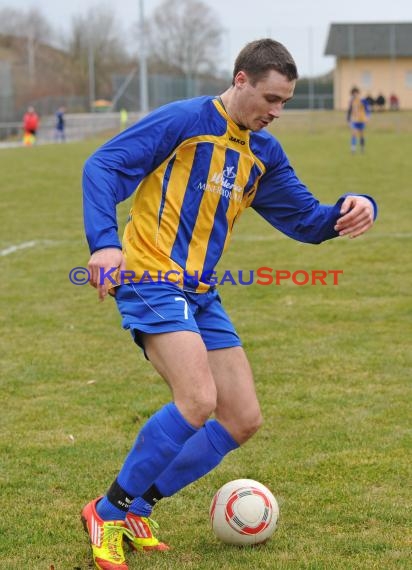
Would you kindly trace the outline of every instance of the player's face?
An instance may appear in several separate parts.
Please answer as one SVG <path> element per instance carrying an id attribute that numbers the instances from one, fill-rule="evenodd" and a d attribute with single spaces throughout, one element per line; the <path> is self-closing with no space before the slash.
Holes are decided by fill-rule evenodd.
<path id="1" fill-rule="evenodd" d="M 257 131 L 267 126 L 275 119 L 279 118 L 286 102 L 292 98 L 296 82 L 295 80 L 289 81 L 285 76 L 274 70 L 270 70 L 269 74 L 262 80 L 253 85 L 245 72 L 240 71 L 235 78 L 235 85 L 237 89 L 236 108 L 236 122 L 241 125 L 253 131 Z"/>

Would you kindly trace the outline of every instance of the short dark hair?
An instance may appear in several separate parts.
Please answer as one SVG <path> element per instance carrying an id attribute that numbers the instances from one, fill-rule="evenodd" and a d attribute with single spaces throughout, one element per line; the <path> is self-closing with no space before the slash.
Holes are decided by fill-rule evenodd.
<path id="1" fill-rule="evenodd" d="M 285 76 L 290 82 L 298 78 L 297 66 L 290 52 L 280 43 L 269 38 L 256 40 L 249 43 L 241 50 L 236 59 L 234 66 L 232 83 L 234 86 L 234 79 L 239 71 L 245 71 L 254 84 L 266 77 L 270 70 L 274 70 Z"/>
<path id="2" fill-rule="evenodd" d="M 359 94 L 360 92 L 359 88 L 355 86 L 351 89 L 351 95 Z"/>

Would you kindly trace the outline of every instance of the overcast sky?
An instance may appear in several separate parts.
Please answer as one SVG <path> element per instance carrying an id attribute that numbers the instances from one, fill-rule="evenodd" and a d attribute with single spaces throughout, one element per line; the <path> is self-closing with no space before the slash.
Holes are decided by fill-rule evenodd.
<path id="1" fill-rule="evenodd" d="M 254 39 L 270 36 L 285 44 L 296 60 L 300 75 L 316 75 L 332 70 L 335 58 L 323 56 L 329 29 L 331 23 L 364 22 L 412 22 L 412 0 L 393 0 L 382 4 L 374 0 L 202 0 L 215 12 L 226 31 L 223 47 L 221 67 L 231 70 L 234 58 L 245 43 Z M 0 7 L 11 7 L 24 10 L 36 5 L 47 18 L 55 30 L 67 31 L 70 26 L 72 16 L 86 13 L 90 7 L 95 7 L 103 4 L 113 8 L 116 18 L 131 42 L 137 41 L 136 34 L 132 34 L 132 24 L 139 21 L 139 0 L 0 0 Z M 161 4 L 163 0 L 144 0 L 145 17 L 150 16 L 154 9 Z"/>

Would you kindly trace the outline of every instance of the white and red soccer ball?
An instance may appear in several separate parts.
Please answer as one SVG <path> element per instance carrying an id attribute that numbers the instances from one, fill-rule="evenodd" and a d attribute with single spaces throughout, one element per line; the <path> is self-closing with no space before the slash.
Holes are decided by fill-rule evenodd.
<path id="1" fill-rule="evenodd" d="M 267 541 L 275 531 L 279 515 L 279 508 L 276 499 L 268 488 L 262 484 L 252 479 L 237 479 L 227 483 L 218 490 L 212 501 L 209 513 L 213 531 L 217 537 L 225 543 L 236 545 L 255 545 Z"/>

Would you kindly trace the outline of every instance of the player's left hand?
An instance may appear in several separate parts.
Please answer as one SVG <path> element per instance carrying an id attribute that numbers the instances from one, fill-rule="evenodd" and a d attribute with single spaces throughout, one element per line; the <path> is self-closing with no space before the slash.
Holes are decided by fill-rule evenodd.
<path id="1" fill-rule="evenodd" d="M 374 210 L 372 202 L 368 198 L 361 196 L 347 196 L 342 204 L 340 212 L 341 216 L 337 221 L 334 229 L 338 232 L 340 236 L 349 235 L 350 238 L 355 238 L 366 232 L 374 223 Z"/>

